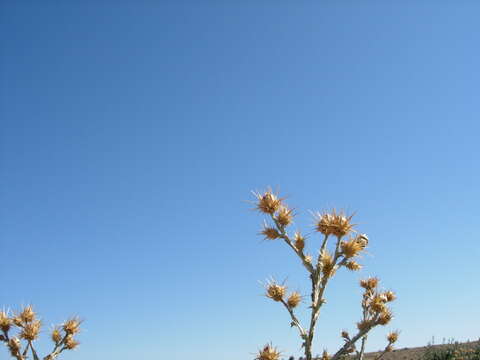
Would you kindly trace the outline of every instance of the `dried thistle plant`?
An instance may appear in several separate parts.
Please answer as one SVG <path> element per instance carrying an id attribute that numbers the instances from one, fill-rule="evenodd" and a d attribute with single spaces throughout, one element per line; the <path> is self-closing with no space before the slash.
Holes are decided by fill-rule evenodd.
<path id="1" fill-rule="evenodd" d="M 17 360 L 26 360 L 31 357 L 34 360 L 41 360 L 34 346 L 34 342 L 38 339 L 42 325 L 42 321 L 36 317 L 37 315 L 31 306 L 26 306 L 17 314 L 4 310 L 0 312 L 0 341 L 6 345 L 11 356 Z M 54 327 L 51 333 L 51 339 L 54 344 L 53 349 L 50 353 L 43 357 L 43 360 L 55 360 L 64 350 L 72 350 L 78 347 L 79 343 L 74 336 L 80 332 L 81 321 L 76 317 L 69 319 L 62 324 Z"/>
<path id="2" fill-rule="evenodd" d="M 264 222 L 263 228 L 260 233 L 267 240 L 283 240 L 297 256 L 308 273 L 311 284 L 310 303 L 310 318 L 307 326 L 303 326 L 294 311 L 302 301 L 302 296 L 297 292 L 288 293 L 286 285 L 271 280 L 267 283 L 265 296 L 283 305 L 290 315 L 291 321 L 291 326 L 297 328 L 302 342 L 306 360 L 313 360 L 312 349 L 315 331 L 321 308 L 326 302 L 324 296 L 328 283 L 341 268 L 345 268 L 351 271 L 359 271 L 362 266 L 357 262 L 357 258 L 364 252 L 370 241 L 366 235 L 357 233 L 352 222 L 353 215 L 348 215 L 343 212 L 334 210 L 327 212 L 315 214 L 315 231 L 323 235 L 314 263 L 312 256 L 305 252 L 306 239 L 298 230 L 292 237 L 286 229 L 292 224 L 294 215 L 293 210 L 288 207 L 281 198 L 270 189 L 262 193 L 254 193 L 256 200 L 256 209 L 268 217 L 270 222 Z M 380 291 L 378 287 L 380 281 L 376 278 L 361 280 L 360 284 L 364 291 L 361 303 L 362 309 L 362 318 L 357 324 L 357 332 L 353 337 L 345 330 L 340 332 L 345 344 L 331 356 L 325 350 L 321 356 L 321 360 L 337 360 L 348 355 L 355 353 L 358 360 L 362 360 L 368 333 L 375 327 L 386 325 L 392 320 L 393 316 L 387 304 L 395 300 L 396 296 L 392 291 Z M 281 355 L 268 343 L 258 354 L 256 360 L 276 360 Z M 385 353 L 393 350 L 393 345 L 398 339 L 398 332 L 390 332 L 387 337 L 387 345 L 384 350 L 375 360 L 379 360 Z M 358 351 L 355 344 L 361 339 L 361 346 Z"/>

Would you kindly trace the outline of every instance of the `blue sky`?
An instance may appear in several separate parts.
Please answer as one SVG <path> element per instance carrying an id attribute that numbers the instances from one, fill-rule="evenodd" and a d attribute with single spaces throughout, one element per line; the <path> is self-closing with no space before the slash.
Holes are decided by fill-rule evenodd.
<path id="1" fill-rule="evenodd" d="M 288 354 L 300 355 L 296 332 L 288 327 L 288 313 L 264 297 L 258 281 L 273 275 L 306 294 L 309 288 L 302 267 L 283 244 L 263 242 L 257 234 L 263 217 L 251 210 L 251 190 L 261 190 L 270 185 L 279 189 L 298 213 L 294 227 L 311 233 L 313 220 L 308 212 L 335 207 L 357 212 L 358 230 L 369 234 L 371 242 L 361 273 L 340 273 L 329 288 L 315 349 L 334 351 L 341 342 L 339 331 L 353 328 L 360 316 L 358 279 L 377 274 L 385 286 L 398 292 L 393 324 L 372 334 L 367 349 L 380 349 L 387 329 L 401 329 L 399 348 L 426 344 L 434 335 L 437 343 L 452 337 L 459 340 L 477 339 L 480 301 L 478 257 L 479 143 L 479 3 L 472 1 L 335 2 L 331 1 L 170 1 L 43 1 L 2 1 L 1 6 L 0 108 L 1 124 L 1 305 L 10 306 L 33 303 L 49 325 L 75 313 L 85 318 L 80 350 L 65 355 L 64 359 L 251 359 L 257 348 L 271 340 Z M 313 233 L 308 245 L 313 250 L 320 240 Z"/>

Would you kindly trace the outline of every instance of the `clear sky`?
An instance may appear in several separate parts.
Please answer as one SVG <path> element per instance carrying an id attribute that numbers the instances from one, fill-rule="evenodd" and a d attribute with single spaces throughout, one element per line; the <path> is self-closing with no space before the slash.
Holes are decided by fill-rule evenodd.
<path id="1" fill-rule="evenodd" d="M 479 221 L 480 3 L 476 1 L 2 1 L 0 10 L 1 222 L 1 307 L 33 303 L 48 325 L 76 313 L 85 319 L 80 349 L 63 357 L 72 360 L 188 359 L 231 360 L 252 359 L 256 349 L 270 340 L 288 354 L 300 355 L 296 331 L 288 327 L 288 313 L 262 295 L 260 282 L 272 274 L 306 295 L 309 287 L 302 267 L 283 243 L 265 242 L 257 235 L 263 218 L 252 210 L 250 190 L 278 187 L 298 213 L 295 226 L 311 234 L 313 222 L 309 212 L 334 207 L 356 212 L 357 229 L 370 235 L 369 254 L 360 261 L 366 266 L 360 273 L 339 273 L 328 290 L 315 350 L 334 351 L 341 342 L 339 331 L 353 328 L 360 316 L 358 279 L 377 274 L 385 286 L 398 292 L 393 324 L 372 334 L 368 350 L 380 349 L 387 329 L 401 329 L 398 347 L 409 347 L 450 338 L 461 340 L 479 338 Z M 312 233 L 308 247 L 318 246 L 320 238 Z"/>

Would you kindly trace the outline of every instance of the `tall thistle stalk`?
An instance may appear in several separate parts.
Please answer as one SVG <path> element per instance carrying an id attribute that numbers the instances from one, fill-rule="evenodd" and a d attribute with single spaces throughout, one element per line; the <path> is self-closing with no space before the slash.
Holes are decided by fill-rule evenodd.
<path id="1" fill-rule="evenodd" d="M 37 315 L 31 306 L 26 306 L 22 311 L 17 314 L 10 313 L 6 311 L 0 311 L 0 343 L 3 342 L 8 349 L 12 358 L 19 360 L 25 360 L 30 359 L 37 360 L 41 359 L 37 352 L 34 345 L 39 336 L 42 324 L 42 321 L 37 318 Z M 51 352 L 42 358 L 44 360 L 55 360 L 63 351 L 76 349 L 79 343 L 74 337 L 80 330 L 81 321 L 77 318 L 71 318 L 60 325 L 53 328 L 51 335 L 51 339 L 54 345 Z M 16 334 L 12 334 L 15 330 Z"/>
<path id="2" fill-rule="evenodd" d="M 276 302 L 280 303 L 288 312 L 291 320 L 291 326 L 297 328 L 305 354 L 306 360 L 313 360 L 312 349 L 317 324 L 322 308 L 326 302 L 324 296 L 328 284 L 338 270 L 345 268 L 351 271 L 359 271 L 362 266 L 356 262 L 356 258 L 364 251 L 370 241 L 365 234 L 357 234 L 351 221 L 353 217 L 341 212 L 334 211 L 315 214 L 315 231 L 322 235 L 319 249 L 315 259 L 305 252 L 305 246 L 306 238 L 298 231 L 291 235 L 286 231 L 293 220 L 294 215 L 292 210 L 284 203 L 284 199 L 280 198 L 270 190 L 263 193 L 254 193 L 256 197 L 256 210 L 268 216 L 269 222 L 265 222 L 261 234 L 268 240 L 280 240 L 287 244 L 300 261 L 307 272 L 311 283 L 310 304 L 310 317 L 305 327 L 296 315 L 295 310 L 302 301 L 302 296 L 297 292 L 292 292 L 287 297 L 287 287 L 272 279 L 266 283 L 266 296 Z M 324 350 L 321 360 L 338 360 L 346 355 L 356 353 L 357 360 L 362 360 L 368 333 L 377 326 L 388 324 L 392 318 L 392 313 L 387 304 L 395 299 L 395 294 L 391 291 L 382 292 L 378 288 L 378 278 L 370 278 L 359 282 L 364 291 L 362 299 L 362 318 L 357 324 L 357 332 L 353 337 L 345 330 L 340 332 L 345 344 L 331 356 Z M 280 359 L 280 354 L 270 343 L 258 352 L 257 360 L 276 360 Z M 392 332 L 387 337 L 388 344 L 377 360 L 387 352 L 393 350 L 393 345 L 398 337 L 398 332 Z M 361 339 L 361 348 L 357 351 L 356 344 Z"/>

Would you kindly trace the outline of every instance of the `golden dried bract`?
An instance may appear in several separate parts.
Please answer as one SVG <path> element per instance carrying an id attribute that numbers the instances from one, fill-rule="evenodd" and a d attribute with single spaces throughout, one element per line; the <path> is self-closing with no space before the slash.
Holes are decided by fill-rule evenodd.
<path id="1" fill-rule="evenodd" d="M 293 210 L 289 209 L 285 206 L 280 206 L 279 210 L 278 210 L 276 215 L 275 218 L 279 225 L 284 227 L 290 225 L 293 219 Z"/>
<path id="2" fill-rule="evenodd" d="M 362 267 L 363 266 L 354 261 L 348 261 L 345 265 L 349 270 L 353 271 L 357 271 L 361 269 Z"/>
<path id="3" fill-rule="evenodd" d="M 357 328 L 361 331 L 365 331 L 371 328 L 372 326 L 372 322 L 369 320 L 363 320 L 357 323 Z"/>
<path id="4" fill-rule="evenodd" d="M 272 240 L 274 240 L 280 237 L 280 234 L 275 228 L 271 227 L 265 226 L 263 230 L 261 232 L 262 235 L 264 235 L 265 239 Z"/>
<path id="5" fill-rule="evenodd" d="M 12 320 L 10 319 L 5 311 L 0 311 L 0 330 L 2 330 L 4 332 L 8 332 L 12 324 Z"/>
<path id="6" fill-rule="evenodd" d="M 391 344 L 395 343 L 398 339 L 399 334 L 398 331 L 393 331 L 395 332 L 391 332 L 387 335 L 387 339 L 390 344 Z"/>
<path id="7" fill-rule="evenodd" d="M 256 209 L 264 213 L 272 215 L 280 208 L 282 200 L 269 189 L 264 194 L 256 193 L 253 194 L 257 197 L 257 205 Z"/>
<path id="8" fill-rule="evenodd" d="M 377 287 L 379 282 L 378 278 L 373 277 L 373 278 L 364 279 L 360 281 L 360 286 L 363 288 L 368 290 L 372 290 L 376 288 Z"/>
<path id="9" fill-rule="evenodd" d="M 386 309 L 379 315 L 377 323 L 381 325 L 385 325 L 387 324 L 392 320 L 393 316 L 392 312 L 388 309 Z"/>
<path id="10" fill-rule="evenodd" d="M 264 348 L 260 350 L 256 360 L 279 360 L 281 355 L 281 353 L 275 348 L 270 344 L 266 344 Z"/>
<path id="11" fill-rule="evenodd" d="M 79 344 L 79 342 L 74 339 L 73 336 L 69 335 L 68 335 L 65 341 L 65 348 L 69 350 L 72 350 L 76 348 Z"/>
<path id="12" fill-rule="evenodd" d="M 297 292 L 292 292 L 288 298 L 287 301 L 287 303 L 290 308 L 294 308 L 298 306 L 302 300 L 302 296 Z"/>
<path id="13" fill-rule="evenodd" d="M 357 238 L 351 238 L 350 240 L 346 241 L 342 241 L 340 245 L 341 250 L 344 257 L 348 259 L 357 256 L 365 247 L 363 242 L 357 240 Z"/>
<path id="14" fill-rule="evenodd" d="M 305 246 L 305 238 L 299 233 L 301 232 L 296 232 L 294 236 L 294 245 L 297 250 L 302 251 L 304 251 L 303 250 Z"/>
<path id="15" fill-rule="evenodd" d="M 330 277 L 334 275 L 335 271 L 335 264 L 332 256 L 326 250 L 322 252 L 321 258 L 322 272 L 326 277 Z"/>
<path id="16" fill-rule="evenodd" d="M 20 333 L 20 338 L 24 339 L 28 341 L 33 341 L 37 339 L 40 331 L 41 326 L 41 322 L 40 320 L 36 320 L 28 323 L 24 325 L 21 332 Z"/>
<path id="17" fill-rule="evenodd" d="M 66 321 L 62 326 L 63 329 L 67 335 L 73 335 L 79 332 L 80 331 L 80 327 L 81 321 L 76 317 L 75 317 Z"/>
<path id="18" fill-rule="evenodd" d="M 388 302 L 394 301 L 396 298 L 396 296 L 394 292 L 390 290 L 388 292 L 387 290 L 384 294 Z"/>
<path id="19" fill-rule="evenodd" d="M 28 305 L 30 306 L 25 307 L 22 311 L 18 316 L 21 320 L 22 322 L 26 323 L 31 322 L 35 319 L 36 315 L 31 305 Z"/>
<path id="20" fill-rule="evenodd" d="M 59 328 L 57 327 L 53 329 L 51 336 L 52 341 L 56 344 L 60 342 L 62 338 L 62 335 Z"/>
<path id="21" fill-rule="evenodd" d="M 269 299 L 270 298 L 275 301 L 282 301 L 286 291 L 286 286 L 280 285 L 273 281 L 273 282 L 268 283 L 267 286 L 266 290 L 267 290 L 266 295 Z"/>
<path id="22" fill-rule="evenodd" d="M 350 233 L 353 229 L 354 225 L 350 222 L 353 216 L 354 215 L 348 216 L 342 212 L 337 213 L 334 209 L 331 213 L 322 213 L 324 214 L 317 213 L 316 218 L 317 216 L 316 230 L 325 235 L 334 235 L 340 238 Z"/>

